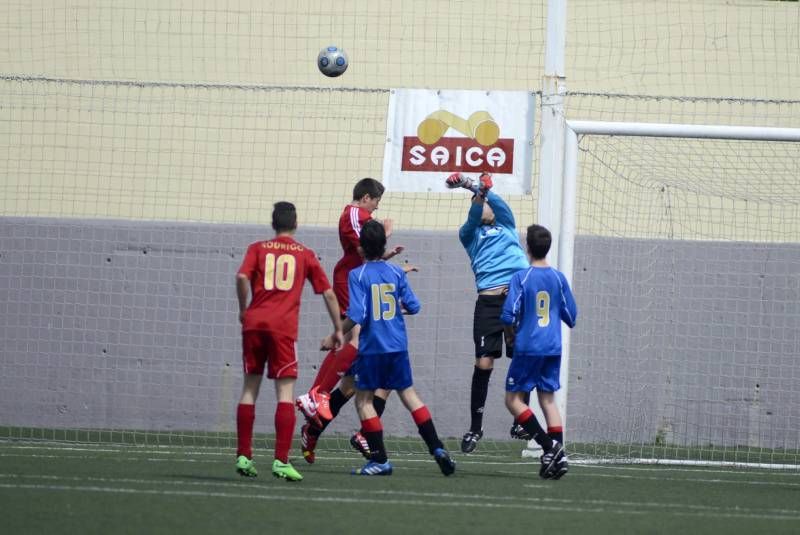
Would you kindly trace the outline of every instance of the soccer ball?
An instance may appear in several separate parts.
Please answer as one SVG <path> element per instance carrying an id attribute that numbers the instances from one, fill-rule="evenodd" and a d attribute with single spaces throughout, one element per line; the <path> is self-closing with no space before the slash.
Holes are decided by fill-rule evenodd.
<path id="1" fill-rule="evenodd" d="M 337 77 L 343 74 L 346 70 L 348 66 L 348 59 L 344 50 L 332 45 L 321 50 L 318 56 L 317 65 L 320 71 L 325 75 L 329 77 Z"/>

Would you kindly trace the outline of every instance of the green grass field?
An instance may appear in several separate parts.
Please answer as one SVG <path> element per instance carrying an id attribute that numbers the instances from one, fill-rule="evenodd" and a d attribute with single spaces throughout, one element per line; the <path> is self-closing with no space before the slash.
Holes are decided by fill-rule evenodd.
<path id="1" fill-rule="evenodd" d="M 0 439 L 0 501 L 3 513 L 2 532 L 11 534 L 34 533 L 226 533 L 295 534 L 381 533 L 425 534 L 458 533 L 704 533 L 800 533 L 800 471 L 573 464 L 568 475 L 560 481 L 543 481 L 537 476 L 538 462 L 520 457 L 518 448 L 494 447 L 492 453 L 454 456 L 458 464 L 456 475 L 445 479 L 429 456 L 416 454 L 393 455 L 394 476 L 378 478 L 349 476 L 350 469 L 361 465 L 361 457 L 351 452 L 321 450 L 313 467 L 298 458 L 293 462 L 306 478 L 301 483 L 290 483 L 270 477 L 271 452 L 261 447 L 254 453 L 261 475 L 255 479 L 242 479 L 233 472 L 234 451 L 221 448 L 67 443 Z"/>

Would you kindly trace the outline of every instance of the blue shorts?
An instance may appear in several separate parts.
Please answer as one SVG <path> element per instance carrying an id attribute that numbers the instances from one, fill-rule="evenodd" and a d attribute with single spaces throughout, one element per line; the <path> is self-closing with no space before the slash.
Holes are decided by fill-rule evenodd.
<path id="1" fill-rule="evenodd" d="M 407 351 L 366 355 L 359 353 L 354 365 L 355 371 L 354 378 L 357 390 L 372 391 L 377 389 L 398 390 L 403 390 L 413 385 L 409 356 Z"/>
<path id="2" fill-rule="evenodd" d="M 515 354 L 509 367 L 506 380 L 506 392 L 531 392 L 534 388 L 541 392 L 554 392 L 560 389 L 560 372 L 561 356 L 524 356 Z"/>

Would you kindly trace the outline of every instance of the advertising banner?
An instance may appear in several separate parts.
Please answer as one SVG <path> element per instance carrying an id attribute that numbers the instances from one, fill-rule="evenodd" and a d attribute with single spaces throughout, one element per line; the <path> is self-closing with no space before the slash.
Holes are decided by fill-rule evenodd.
<path id="1" fill-rule="evenodd" d="M 387 118 L 387 136 L 383 166 L 383 183 L 389 190 L 411 192 L 445 192 L 444 179 L 453 172 L 461 172 L 475 179 L 482 172 L 493 174 L 494 188 L 498 193 L 523 194 L 530 192 L 533 149 L 535 97 L 533 93 L 521 91 L 481 91 L 459 90 L 392 89 Z"/>

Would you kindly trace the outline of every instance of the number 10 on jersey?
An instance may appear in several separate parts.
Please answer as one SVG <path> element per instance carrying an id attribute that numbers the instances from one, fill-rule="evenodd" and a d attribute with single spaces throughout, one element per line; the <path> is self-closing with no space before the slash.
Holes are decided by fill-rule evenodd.
<path id="1" fill-rule="evenodd" d="M 270 290 L 277 289 L 283 291 L 287 291 L 291 289 L 294 283 L 296 264 L 296 258 L 292 255 L 286 254 L 278 256 L 270 253 L 265 256 L 264 275 L 264 286 L 265 290 Z"/>

